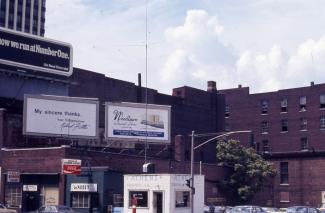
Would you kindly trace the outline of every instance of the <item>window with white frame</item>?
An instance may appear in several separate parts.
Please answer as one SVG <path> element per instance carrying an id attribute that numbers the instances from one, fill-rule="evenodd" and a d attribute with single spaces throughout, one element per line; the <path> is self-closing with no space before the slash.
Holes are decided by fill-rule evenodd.
<path id="1" fill-rule="evenodd" d="M 306 109 L 306 103 L 307 99 L 306 101 L 306 96 L 301 96 L 299 100 L 300 107 L 300 111 L 305 111 Z"/>
<path id="2" fill-rule="evenodd" d="M 300 118 L 300 130 L 307 130 L 307 119 L 305 118 Z"/>
<path id="3" fill-rule="evenodd" d="M 320 116 L 320 129 L 324 130 L 325 128 L 325 116 Z"/>
<path id="4" fill-rule="evenodd" d="M 14 185 L 6 185 L 5 190 L 5 204 L 10 207 L 17 207 L 21 206 L 22 202 L 22 188 L 20 186 Z"/>
<path id="5" fill-rule="evenodd" d="M 269 152 L 270 151 L 270 147 L 269 142 L 268 140 L 262 140 L 263 150 L 263 152 Z"/>
<path id="6" fill-rule="evenodd" d="M 307 137 L 303 137 L 300 139 L 301 143 L 301 150 L 308 150 L 308 138 Z"/>
<path id="7" fill-rule="evenodd" d="M 325 109 L 325 94 L 321 94 L 320 97 L 320 107 L 321 109 Z"/>
<path id="8" fill-rule="evenodd" d="M 175 194 L 175 207 L 178 208 L 186 207 L 190 207 L 190 191 L 176 191 Z"/>
<path id="9" fill-rule="evenodd" d="M 281 122 L 281 132 L 287 132 L 288 130 L 288 120 L 286 119 L 282 119 Z"/>
<path id="10" fill-rule="evenodd" d="M 89 208 L 90 206 L 90 194 L 88 193 L 82 193 L 84 192 L 76 193 L 75 192 L 71 194 L 71 207 L 74 208 Z"/>
<path id="11" fill-rule="evenodd" d="M 225 107 L 225 116 L 227 119 L 230 115 L 230 107 L 231 106 L 227 105 Z"/>
<path id="12" fill-rule="evenodd" d="M 138 207 L 148 207 L 148 191 L 129 191 L 129 207 L 132 207 L 134 205 Z"/>
<path id="13" fill-rule="evenodd" d="M 289 171 L 288 162 L 280 162 L 280 184 L 289 184 Z"/>
<path id="14" fill-rule="evenodd" d="M 267 114 L 268 112 L 268 101 L 266 100 L 262 100 L 261 103 L 261 114 Z"/>
<path id="15" fill-rule="evenodd" d="M 287 112 L 287 99 L 285 98 L 284 97 L 281 101 L 281 112 Z"/>
<path id="16" fill-rule="evenodd" d="M 268 133 L 269 129 L 268 131 L 268 122 L 266 121 L 262 121 L 261 124 L 261 133 Z"/>

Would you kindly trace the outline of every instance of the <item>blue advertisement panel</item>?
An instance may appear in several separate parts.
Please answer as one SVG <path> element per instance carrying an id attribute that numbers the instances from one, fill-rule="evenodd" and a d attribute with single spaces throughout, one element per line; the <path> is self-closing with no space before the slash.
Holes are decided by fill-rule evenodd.
<path id="1" fill-rule="evenodd" d="M 18 67 L 25 69 L 60 75 L 66 76 L 70 76 L 72 73 L 72 46 L 69 44 L 56 41 L 28 34 L 5 29 L 0 29 L 0 64 Z"/>

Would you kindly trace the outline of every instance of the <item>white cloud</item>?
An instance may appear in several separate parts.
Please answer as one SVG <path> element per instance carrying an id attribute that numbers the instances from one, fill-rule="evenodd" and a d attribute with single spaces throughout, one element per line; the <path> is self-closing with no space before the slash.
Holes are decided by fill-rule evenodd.
<path id="1" fill-rule="evenodd" d="M 176 87 L 186 85 L 201 88 L 205 86 L 207 80 L 215 79 L 221 82 L 228 82 L 223 80 L 230 79 L 226 72 L 233 70 L 233 66 L 236 58 L 236 56 L 232 48 L 221 41 L 220 38 L 224 28 L 219 22 L 217 16 L 210 16 L 205 10 L 189 10 L 186 17 L 183 25 L 172 28 L 168 28 L 165 32 L 166 39 L 171 47 L 171 50 L 161 71 L 161 74 L 164 84 L 168 84 L 171 87 Z"/>

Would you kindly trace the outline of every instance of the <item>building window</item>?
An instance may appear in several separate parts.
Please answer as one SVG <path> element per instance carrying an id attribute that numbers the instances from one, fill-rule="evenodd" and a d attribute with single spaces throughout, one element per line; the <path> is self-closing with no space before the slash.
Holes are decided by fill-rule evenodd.
<path id="1" fill-rule="evenodd" d="M 85 193 L 81 192 L 82 193 L 74 193 L 70 194 L 72 195 L 71 203 L 72 201 L 71 206 L 73 208 L 89 208 L 90 206 L 90 195 L 89 193 Z"/>
<path id="2" fill-rule="evenodd" d="M 261 124 L 261 133 L 268 133 L 268 122 L 266 121 L 262 121 Z"/>
<path id="3" fill-rule="evenodd" d="M 300 130 L 307 130 L 307 119 L 305 118 L 300 118 Z"/>
<path id="4" fill-rule="evenodd" d="M 228 132 L 230 131 L 230 126 L 229 122 L 225 122 L 225 131 Z"/>
<path id="5" fill-rule="evenodd" d="M 262 100 L 261 103 L 261 114 L 267 114 L 268 112 L 268 101 L 266 100 Z"/>
<path id="6" fill-rule="evenodd" d="M 280 192 L 280 202 L 290 202 L 289 196 L 289 192 Z"/>
<path id="7" fill-rule="evenodd" d="M 148 207 L 148 191 L 129 191 L 129 207 L 132 207 L 132 205 L 136 205 L 138 207 Z"/>
<path id="8" fill-rule="evenodd" d="M 325 94 L 321 94 L 323 95 L 320 95 L 320 107 L 321 109 L 325 109 Z"/>
<path id="9" fill-rule="evenodd" d="M 123 195 L 121 194 L 113 194 L 113 202 L 114 206 L 119 207 L 123 207 Z"/>
<path id="10" fill-rule="evenodd" d="M 308 138 L 307 137 L 303 137 L 300 139 L 301 143 L 301 150 L 308 150 Z"/>
<path id="11" fill-rule="evenodd" d="M 281 100 L 281 112 L 284 112 L 282 113 L 287 112 L 287 99 L 285 98 Z"/>
<path id="12" fill-rule="evenodd" d="M 231 106 L 227 105 L 225 107 L 225 116 L 227 119 L 230 115 L 230 107 Z"/>
<path id="13" fill-rule="evenodd" d="M 325 116 L 321 116 L 320 119 L 320 129 L 323 130 L 325 129 Z"/>
<path id="14" fill-rule="evenodd" d="M 287 132 L 288 130 L 288 120 L 286 119 L 282 119 L 281 122 L 281 131 L 283 132 Z"/>
<path id="15" fill-rule="evenodd" d="M 264 140 L 262 141 L 263 149 L 264 154 L 265 152 L 269 152 L 270 150 L 269 141 L 268 140 Z"/>
<path id="16" fill-rule="evenodd" d="M 175 207 L 177 208 L 190 207 L 190 202 L 189 204 L 190 198 L 190 192 L 188 191 L 176 191 L 175 194 Z"/>
<path id="17" fill-rule="evenodd" d="M 6 185 L 5 192 L 5 204 L 10 207 L 17 207 L 21 206 L 22 202 L 22 191 L 21 187 L 14 185 Z"/>
<path id="18" fill-rule="evenodd" d="M 280 184 L 289 184 L 289 175 L 288 166 L 288 162 L 280 162 Z"/>
<path id="19" fill-rule="evenodd" d="M 306 96 L 301 96 L 300 99 L 300 111 L 306 111 Z"/>

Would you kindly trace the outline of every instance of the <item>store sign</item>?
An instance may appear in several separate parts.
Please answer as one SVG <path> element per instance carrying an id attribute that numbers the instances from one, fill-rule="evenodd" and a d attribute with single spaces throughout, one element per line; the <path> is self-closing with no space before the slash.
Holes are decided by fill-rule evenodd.
<path id="1" fill-rule="evenodd" d="M 38 189 L 37 185 L 23 185 L 23 191 L 30 192 L 37 192 L 38 190 Z"/>
<path id="2" fill-rule="evenodd" d="M 81 172 L 81 160 L 73 159 L 62 159 L 62 173 L 65 174 L 80 174 Z"/>
<path id="3" fill-rule="evenodd" d="M 98 112 L 99 104 L 97 99 L 87 99 L 66 97 L 50 96 L 25 95 L 24 102 L 24 112 L 23 133 L 26 135 L 55 136 L 59 137 L 61 136 L 79 138 L 88 138 L 93 139 L 98 138 Z"/>
<path id="4" fill-rule="evenodd" d="M 10 30 L 1 28 L 0 31 L 0 64 L 3 64 L 27 69 L 31 70 L 61 75 L 66 76 L 71 76 L 73 68 L 72 57 L 72 46 L 69 44 L 56 41 L 33 35 Z"/>
<path id="5" fill-rule="evenodd" d="M 106 119 L 105 134 L 106 138 L 116 140 L 137 140 L 162 143 L 170 143 L 170 106 L 133 103 L 112 103 L 106 102 Z"/>
<path id="6" fill-rule="evenodd" d="M 97 192 L 97 184 L 83 183 L 72 183 L 71 186 L 71 190 L 69 191 L 74 192 Z"/>
<path id="7" fill-rule="evenodd" d="M 7 182 L 10 183 L 19 183 L 20 181 L 20 172 L 14 171 L 8 171 L 7 174 Z"/>

